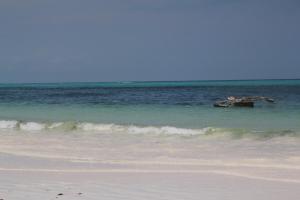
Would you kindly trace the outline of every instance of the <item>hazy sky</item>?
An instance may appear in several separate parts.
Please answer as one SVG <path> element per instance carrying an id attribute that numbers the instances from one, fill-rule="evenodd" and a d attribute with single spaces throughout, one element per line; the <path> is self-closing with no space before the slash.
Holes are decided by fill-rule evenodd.
<path id="1" fill-rule="evenodd" d="M 286 78 L 300 78 L 300 0 L 294 0 L 119 0 L 0 0 L 0 82 L 40 82 L 75 81 L 115 81 L 138 80 L 186 80 L 219 79 Z"/>

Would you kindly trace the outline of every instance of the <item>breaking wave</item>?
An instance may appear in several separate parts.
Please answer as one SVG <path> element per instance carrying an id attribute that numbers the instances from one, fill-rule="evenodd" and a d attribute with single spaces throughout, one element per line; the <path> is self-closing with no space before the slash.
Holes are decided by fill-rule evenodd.
<path id="1" fill-rule="evenodd" d="M 207 133 L 213 130 L 213 128 L 195 129 L 190 129 L 180 128 L 168 126 L 157 127 L 153 126 L 144 126 L 126 125 L 106 124 L 102 124 L 83 122 L 57 122 L 53 123 L 31 122 L 26 122 L 11 120 L 2 120 L 0 123 L 0 131 L 3 130 L 30 131 L 29 132 L 53 130 L 76 131 L 92 132 L 105 133 L 120 133 L 143 134 L 155 134 L 178 135 L 202 135 Z"/>
<path id="2" fill-rule="evenodd" d="M 56 122 L 52 123 L 38 122 L 26 122 L 14 120 L 0 120 L 0 132 L 7 131 L 34 132 L 52 131 L 65 132 L 70 132 L 75 131 L 79 132 L 88 133 L 115 134 L 144 134 L 167 135 L 192 136 L 228 136 L 236 138 L 248 137 L 252 137 L 267 138 L 281 136 L 300 136 L 300 133 L 295 131 L 289 130 L 285 130 L 257 131 L 242 129 L 237 129 L 221 128 L 209 127 L 197 129 L 184 128 L 180 128 L 171 126 L 144 126 L 128 125 L 106 124 L 83 122 Z"/>

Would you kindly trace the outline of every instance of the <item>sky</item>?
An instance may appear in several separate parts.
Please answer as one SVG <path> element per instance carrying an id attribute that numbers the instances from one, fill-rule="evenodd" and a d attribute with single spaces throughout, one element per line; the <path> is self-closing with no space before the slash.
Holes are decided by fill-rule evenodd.
<path id="1" fill-rule="evenodd" d="M 194 80 L 259 79 L 287 79 L 300 78 L 300 0 L 294 0 L 25 0 L 0 0 L 0 82 L 64 82 L 129 81 Z"/>

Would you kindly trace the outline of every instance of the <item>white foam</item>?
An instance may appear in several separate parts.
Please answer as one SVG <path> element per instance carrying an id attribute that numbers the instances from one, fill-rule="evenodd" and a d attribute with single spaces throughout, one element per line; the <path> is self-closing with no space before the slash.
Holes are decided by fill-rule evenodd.
<path id="1" fill-rule="evenodd" d="M 186 129 L 173 127 L 167 126 L 166 127 L 162 127 L 161 129 L 164 134 L 173 134 L 171 135 L 175 134 L 188 135 L 194 135 L 205 134 L 207 130 L 207 128 L 203 129 Z"/>
<path id="2" fill-rule="evenodd" d="M 18 121 L 16 121 L 12 120 L 12 121 L 11 121 L 4 120 L 0 121 L 0 129 L 13 129 L 17 127 L 18 123 Z"/>
<path id="3" fill-rule="evenodd" d="M 101 124 L 85 123 L 79 123 L 77 126 L 77 128 L 85 131 L 92 131 L 107 132 L 105 131 L 109 132 L 112 132 L 114 128 L 115 125 L 113 124 Z"/>
<path id="4" fill-rule="evenodd" d="M 41 123 L 32 122 L 28 122 L 26 123 L 21 123 L 20 125 L 20 129 L 26 131 L 37 131 L 44 130 L 46 127 L 46 125 Z"/>
<path id="5" fill-rule="evenodd" d="M 214 130 L 215 129 L 213 129 L 209 127 L 207 128 L 197 129 L 179 128 L 170 126 L 156 127 L 150 126 L 146 127 L 130 126 L 129 126 L 127 130 L 128 133 L 137 134 L 153 134 L 176 135 L 184 135 L 188 136 L 193 135 L 204 135 Z"/>
<path id="6" fill-rule="evenodd" d="M 155 134 L 160 135 L 158 134 L 173 135 L 201 135 L 206 134 L 209 130 L 210 132 L 211 128 L 197 129 L 190 129 L 180 128 L 168 126 L 159 127 L 149 126 L 141 127 L 143 126 L 136 126 L 132 125 L 126 126 L 126 125 L 104 124 L 82 123 L 81 123 L 77 125 L 78 130 L 90 131 L 102 133 L 116 133 L 137 134 Z"/>
<path id="7" fill-rule="evenodd" d="M 64 131 L 71 131 L 76 130 L 83 133 L 88 132 L 93 133 L 112 134 L 116 133 L 121 134 L 144 134 L 167 135 L 180 135 L 187 136 L 200 135 L 204 135 L 214 133 L 223 133 L 226 131 L 222 129 L 212 128 L 211 127 L 199 129 L 181 128 L 170 126 L 146 126 L 126 125 L 106 124 L 83 122 L 78 123 L 74 122 L 58 122 L 50 123 L 28 122 L 23 122 L 3 120 L 4 121 L 0 121 L 0 129 L 13 129 L 21 131 L 48 131 L 61 129 L 59 130 Z"/>
<path id="8" fill-rule="evenodd" d="M 156 127 L 143 127 L 133 126 L 129 126 L 126 131 L 127 133 L 138 134 L 158 134 L 160 132 L 160 128 Z"/>
<path id="9" fill-rule="evenodd" d="M 64 125 L 64 123 L 62 122 L 56 122 L 58 123 L 53 123 L 48 126 L 47 128 L 49 129 L 53 129 L 58 128 Z"/>

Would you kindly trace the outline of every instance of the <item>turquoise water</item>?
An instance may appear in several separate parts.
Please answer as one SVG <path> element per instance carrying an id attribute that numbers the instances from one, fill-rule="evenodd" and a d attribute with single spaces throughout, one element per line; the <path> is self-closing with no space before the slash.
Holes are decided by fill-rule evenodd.
<path id="1" fill-rule="evenodd" d="M 6 128 L 4 121 L 32 122 L 43 123 L 63 122 L 103 124 L 113 124 L 127 126 L 131 125 L 141 127 L 147 127 L 151 126 L 160 127 L 166 126 L 189 129 L 202 129 L 208 127 L 239 129 L 244 129 L 254 131 L 265 131 L 298 132 L 300 128 L 300 80 L 249 80 L 245 81 L 199 81 L 177 82 L 126 82 L 104 83 L 57 83 L 35 84 L 0 84 L 0 119 Z M 276 100 L 276 104 L 259 103 L 253 108 L 216 108 L 212 106 L 214 102 L 232 95 L 237 96 L 251 96 L 255 95 L 272 97 Z"/>

